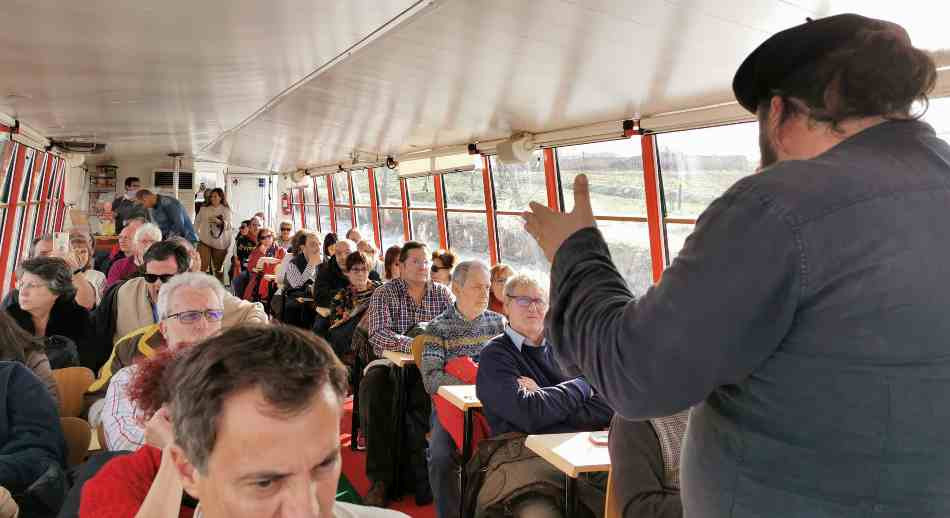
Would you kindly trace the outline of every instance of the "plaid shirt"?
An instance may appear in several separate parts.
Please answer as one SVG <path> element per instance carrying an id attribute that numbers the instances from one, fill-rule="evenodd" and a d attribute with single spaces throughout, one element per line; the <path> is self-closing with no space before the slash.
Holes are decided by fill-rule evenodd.
<path id="1" fill-rule="evenodd" d="M 412 339 L 404 334 L 419 322 L 427 322 L 439 315 L 453 304 L 453 298 L 448 288 L 440 284 L 429 282 L 421 304 L 417 304 L 410 295 L 406 281 L 398 278 L 385 284 L 375 291 L 370 301 L 368 312 L 369 323 L 368 328 L 369 341 L 376 355 L 381 356 L 384 350 L 395 351 L 407 354 L 411 352 Z"/>

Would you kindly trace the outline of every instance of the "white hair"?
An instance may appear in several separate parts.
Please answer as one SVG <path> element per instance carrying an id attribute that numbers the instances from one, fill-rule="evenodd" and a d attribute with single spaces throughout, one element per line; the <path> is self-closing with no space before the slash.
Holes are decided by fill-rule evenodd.
<path id="1" fill-rule="evenodd" d="M 223 308 L 226 293 L 224 288 L 220 282 L 215 278 L 203 272 L 189 272 L 176 275 L 166 283 L 164 283 L 159 292 L 156 304 L 156 308 L 160 319 L 166 318 L 171 305 L 171 301 L 176 291 L 181 288 L 186 287 L 196 289 L 207 289 L 212 291 L 218 301 L 219 307 Z"/>
<path id="2" fill-rule="evenodd" d="M 455 267 L 452 273 L 451 280 L 453 284 L 457 284 L 460 288 L 464 287 L 469 272 L 473 269 L 480 269 L 490 275 L 490 269 L 484 262 L 477 260 L 462 261 Z"/>
<path id="3" fill-rule="evenodd" d="M 338 245 L 342 243 L 345 243 L 349 245 L 350 253 L 358 251 L 357 246 L 357 244 L 353 241 L 349 239 L 343 239 L 337 241 L 336 245 Z"/>
<path id="4" fill-rule="evenodd" d="M 160 228 L 153 223 L 146 223 L 139 227 L 136 231 L 133 238 L 133 242 L 137 244 L 146 236 L 151 237 L 156 241 L 162 241 L 162 233 Z"/>
<path id="5" fill-rule="evenodd" d="M 543 293 L 544 298 L 548 298 L 548 292 L 544 285 L 548 283 L 547 280 L 543 281 L 535 276 L 523 273 L 522 273 L 511 276 L 506 282 L 504 289 L 504 296 L 509 297 L 512 291 L 518 288 L 527 287 L 535 288 Z"/>

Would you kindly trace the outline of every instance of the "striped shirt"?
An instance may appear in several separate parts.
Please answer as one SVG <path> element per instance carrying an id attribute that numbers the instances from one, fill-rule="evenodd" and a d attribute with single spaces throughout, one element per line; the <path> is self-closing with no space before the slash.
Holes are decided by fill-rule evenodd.
<path id="1" fill-rule="evenodd" d="M 440 386 L 464 384 L 462 381 L 445 372 L 446 365 L 455 358 L 470 357 L 476 360 L 486 343 L 505 330 L 505 318 L 500 314 L 487 310 L 474 319 L 468 320 L 459 312 L 456 306 L 452 305 L 430 322 L 426 330 L 425 343 L 420 369 L 426 390 L 430 394 L 435 394 Z"/>
<path id="2" fill-rule="evenodd" d="M 142 419 L 143 415 L 141 411 L 132 401 L 129 396 L 130 385 L 138 366 L 133 365 L 121 369 L 112 376 L 106 395 L 105 402 L 101 415 L 101 422 L 103 426 L 106 443 L 104 447 L 111 451 L 120 450 L 136 451 L 145 443 L 145 431 Z"/>
<path id="3" fill-rule="evenodd" d="M 407 354 L 411 352 L 412 338 L 405 335 L 412 327 L 421 322 L 428 322 L 440 314 L 453 304 L 452 294 L 447 287 L 437 283 L 429 282 L 421 304 L 417 304 L 409 294 L 408 283 L 402 279 L 395 279 L 385 284 L 373 293 L 368 311 L 368 329 L 369 341 L 376 355 L 381 356 L 384 351 L 395 351 Z"/>

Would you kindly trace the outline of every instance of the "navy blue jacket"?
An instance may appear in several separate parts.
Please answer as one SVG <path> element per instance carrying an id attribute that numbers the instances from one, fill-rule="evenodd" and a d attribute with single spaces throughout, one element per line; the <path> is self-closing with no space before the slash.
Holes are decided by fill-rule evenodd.
<path id="1" fill-rule="evenodd" d="M 686 517 L 807 516 L 811 518 L 885 516 L 950 517 L 950 289 L 950 148 L 925 122 L 891 121 L 866 129 L 810 160 L 781 162 L 736 183 L 701 215 L 693 233 L 659 283 L 635 299 L 614 264 L 602 235 L 595 228 L 578 231 L 561 246 L 553 261 L 547 335 L 563 367 L 578 367 L 618 413 L 631 420 L 666 416 L 693 406 L 682 457 L 682 496 Z"/>
<path id="2" fill-rule="evenodd" d="M 14 362 L 0 362 L 0 389 L 2 393 L 0 400 L 0 485 L 15 493 L 22 492 L 40 477 L 54 463 L 65 466 L 66 446 L 58 415 L 57 406 L 41 381 L 24 365 Z"/>
<path id="3" fill-rule="evenodd" d="M 531 434 L 572 432 L 604 429 L 609 425 L 613 412 L 599 396 L 593 395 L 589 384 L 582 378 L 569 378 L 557 366 L 550 346 L 532 347 L 525 344 L 520 352 L 507 334 L 502 334 L 491 340 L 483 349 L 480 355 L 476 390 L 493 435 L 499 435 L 511 431 Z M 532 393 L 521 391 L 517 381 L 518 377 L 528 377 L 534 380 L 541 389 Z"/>
<path id="4" fill-rule="evenodd" d="M 173 236 L 180 236 L 195 244 L 199 241 L 191 220 L 183 206 L 178 200 L 172 197 L 163 195 L 157 195 L 157 201 L 155 206 L 152 210 L 152 217 L 153 221 L 162 230 L 163 238 L 166 239 Z"/>

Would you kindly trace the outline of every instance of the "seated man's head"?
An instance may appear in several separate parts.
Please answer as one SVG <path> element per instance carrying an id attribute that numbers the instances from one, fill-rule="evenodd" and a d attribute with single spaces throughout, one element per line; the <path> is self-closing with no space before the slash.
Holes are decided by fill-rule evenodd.
<path id="1" fill-rule="evenodd" d="M 543 336 L 544 326 L 544 320 L 548 306 L 548 295 L 545 289 L 534 279 L 528 275 L 518 274 L 509 278 L 505 286 L 504 306 L 508 317 L 510 326 L 521 335 L 534 340 L 538 340 Z M 540 340 L 535 344 L 540 345 Z"/>
<path id="2" fill-rule="evenodd" d="M 160 228 L 156 225 L 152 223 L 144 223 L 135 232 L 133 241 L 134 245 L 134 252 L 137 264 L 141 264 L 147 251 L 153 244 L 162 240 L 162 234 Z"/>
<path id="3" fill-rule="evenodd" d="M 374 268 L 376 264 L 377 257 L 378 251 L 375 245 L 366 240 L 362 240 L 357 243 L 357 250 L 365 255 L 370 262 L 370 268 Z"/>
<path id="4" fill-rule="evenodd" d="M 171 236 L 168 240 L 179 244 L 188 251 L 190 261 L 189 272 L 200 272 L 202 268 L 201 256 L 196 247 L 189 241 L 183 237 L 179 236 Z"/>
<path id="5" fill-rule="evenodd" d="M 224 288 L 218 280 L 206 274 L 190 272 L 177 275 L 161 286 L 158 296 L 156 306 L 160 322 L 160 329 L 170 351 L 175 351 L 210 337 L 220 330 L 224 312 L 223 308 L 225 293 Z"/>
<path id="6" fill-rule="evenodd" d="M 331 517 L 341 467 L 339 430 L 346 379 L 344 367 L 322 339 L 289 326 L 244 326 L 233 327 L 186 351 L 170 365 L 163 378 L 172 389 L 170 405 L 175 441 L 170 453 L 185 490 L 200 501 L 204 518 L 283 517 Z"/>
<path id="7" fill-rule="evenodd" d="M 429 258 L 429 250 L 426 244 L 416 241 L 410 241 L 403 244 L 399 257 L 400 269 L 400 278 L 404 280 L 408 283 L 427 283 L 430 279 L 430 267 L 432 263 Z"/>
<path id="8" fill-rule="evenodd" d="M 352 228 L 345 234 L 345 238 L 357 243 L 362 240 L 362 236 L 359 230 L 355 228 Z"/>
<path id="9" fill-rule="evenodd" d="M 353 252 L 357 251 L 356 244 L 352 241 L 348 239 L 344 239 L 336 242 L 333 252 L 338 265 L 342 270 L 345 266 L 346 258 Z"/>
<path id="10" fill-rule="evenodd" d="M 163 284 L 169 282 L 174 276 L 188 271 L 190 260 L 187 250 L 179 244 L 171 241 L 159 241 L 150 247 L 144 256 L 145 272 L 144 280 L 148 285 L 148 291 L 152 301 L 157 301 L 159 291 Z"/>
<path id="11" fill-rule="evenodd" d="M 481 314 L 487 310 L 491 285 L 489 267 L 480 261 L 474 260 L 472 261 L 463 261 L 456 266 L 452 274 L 451 289 L 456 298 L 456 304 L 460 312 L 469 319 Z"/>
<path id="12" fill-rule="evenodd" d="M 33 240 L 30 251 L 29 258 L 46 257 L 50 257 L 54 250 L 54 237 L 50 234 L 45 234 Z"/>
<path id="13" fill-rule="evenodd" d="M 134 238 L 135 234 L 140 227 L 147 222 L 143 218 L 135 218 L 125 222 L 123 229 L 119 232 L 118 242 L 120 250 L 127 256 L 131 256 L 135 255 L 135 251 Z"/>
<path id="14" fill-rule="evenodd" d="M 157 194 L 154 193 L 147 189 L 140 189 L 136 194 L 136 200 L 146 208 L 154 208 L 157 203 L 158 198 Z"/>

